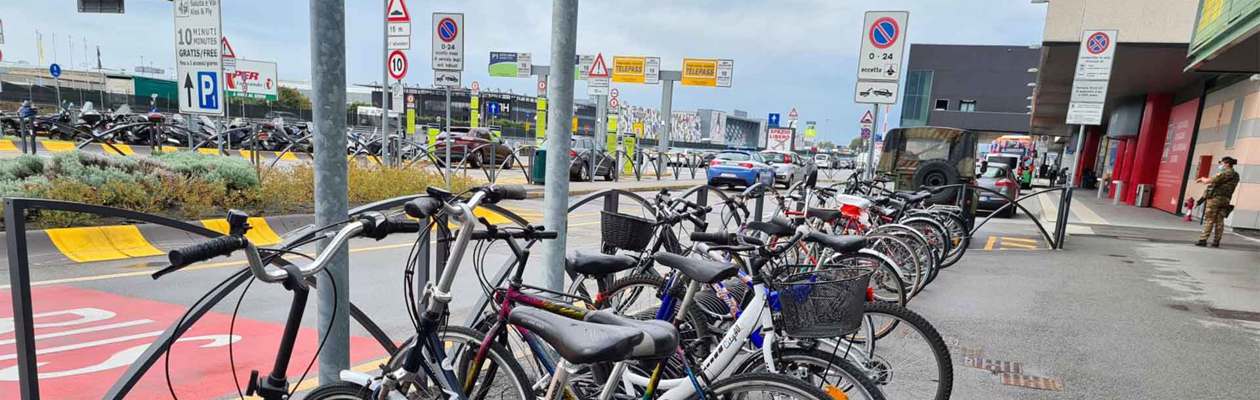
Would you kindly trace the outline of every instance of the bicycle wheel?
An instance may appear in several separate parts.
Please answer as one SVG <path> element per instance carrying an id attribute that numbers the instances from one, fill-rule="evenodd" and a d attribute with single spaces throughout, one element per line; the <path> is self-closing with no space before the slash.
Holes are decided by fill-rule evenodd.
<path id="1" fill-rule="evenodd" d="M 658 275 L 634 275 L 621 278 L 614 282 L 606 292 L 602 292 L 597 298 L 595 305 L 596 309 L 607 309 L 621 315 L 638 319 L 654 319 L 661 305 L 660 294 L 668 279 Z M 678 325 L 680 341 L 685 346 L 694 351 L 693 355 L 701 359 L 707 355 L 706 346 L 698 346 L 699 343 L 716 343 L 719 334 L 724 333 L 712 330 L 713 321 L 697 301 L 683 311 L 682 323 Z M 670 294 L 673 298 L 675 307 L 680 306 L 684 296 L 687 283 L 685 278 L 679 277 Z"/>
<path id="2" fill-rule="evenodd" d="M 816 267 L 837 267 L 860 268 L 873 270 L 869 284 L 875 299 L 879 301 L 892 302 L 904 305 L 908 299 L 908 290 L 898 271 L 898 267 L 888 258 L 870 249 L 863 249 L 861 253 L 838 254 L 822 259 Z"/>
<path id="3" fill-rule="evenodd" d="M 970 233 L 966 226 L 966 222 L 960 215 L 945 209 L 930 209 L 916 211 L 911 215 L 926 215 L 932 217 L 943 225 L 949 237 L 951 248 L 942 261 L 940 268 L 946 268 L 958 262 L 969 248 L 971 240 Z"/>
<path id="4" fill-rule="evenodd" d="M 307 400 L 370 400 L 373 390 L 353 383 L 343 382 L 321 386 L 301 398 Z"/>
<path id="5" fill-rule="evenodd" d="M 887 303 L 872 302 L 865 305 L 863 325 L 851 339 L 856 343 L 860 343 L 862 361 L 864 369 L 874 372 L 873 379 L 891 399 L 926 399 L 947 400 L 951 397 L 953 381 L 953 369 L 950 353 L 938 331 L 925 319 L 907 308 Z M 872 335 L 876 338 L 873 342 L 866 340 Z"/>
<path id="6" fill-rule="evenodd" d="M 499 399 L 533 399 L 534 393 L 532 383 L 513 354 L 499 342 L 494 342 L 490 346 L 478 377 L 472 391 L 467 394 L 470 399 L 494 398 Z M 446 348 L 445 362 L 453 366 L 457 378 L 461 383 L 466 381 L 474 358 L 484 338 L 484 333 L 471 328 L 459 326 L 445 326 L 438 334 L 439 340 Z M 403 355 L 409 352 L 415 341 L 415 336 L 411 336 L 389 360 L 386 365 L 389 370 L 393 371 L 402 367 Z M 425 390 L 436 390 L 434 387 Z"/>
<path id="7" fill-rule="evenodd" d="M 914 250 L 906 243 L 907 239 L 901 238 L 894 234 L 874 234 L 868 236 L 870 243 L 869 248 L 887 256 L 898 265 L 902 280 L 906 283 L 909 291 L 908 297 L 912 298 L 918 294 L 924 286 L 926 279 L 923 273 L 923 269 L 919 259 Z"/>
<path id="8" fill-rule="evenodd" d="M 884 398 L 882 391 L 870 377 L 870 373 L 863 371 L 844 358 L 843 349 L 834 354 L 814 348 L 794 348 L 786 347 L 774 353 L 777 373 L 797 379 L 821 389 L 829 386 L 844 392 L 848 399 L 859 400 L 870 400 Z M 738 374 L 742 374 L 767 371 L 762 354 L 751 354 L 736 370 Z M 859 349 L 855 345 L 854 350 Z"/>
<path id="9" fill-rule="evenodd" d="M 926 217 L 910 217 L 897 222 L 911 227 L 921 232 L 932 246 L 936 260 L 939 266 L 952 248 L 948 233 L 944 225 L 932 218 Z"/>
<path id="10" fill-rule="evenodd" d="M 706 398 L 731 399 L 772 399 L 787 398 L 809 400 L 832 400 L 838 398 L 842 398 L 840 394 L 833 395 L 824 390 L 809 383 L 788 376 L 766 373 L 749 373 L 722 379 L 714 383 L 706 389 Z M 869 399 L 881 400 L 885 398 L 876 391 Z M 700 398 L 698 394 L 693 394 L 692 399 Z"/>
<path id="11" fill-rule="evenodd" d="M 923 234 L 913 228 L 904 225 L 896 224 L 887 224 L 876 227 L 867 234 L 873 235 L 882 234 L 891 234 L 897 237 L 905 239 L 907 244 L 914 250 L 920 265 L 923 269 L 926 279 L 923 283 L 924 288 L 932 281 L 939 269 L 937 261 L 932 251 L 931 246 Z"/>

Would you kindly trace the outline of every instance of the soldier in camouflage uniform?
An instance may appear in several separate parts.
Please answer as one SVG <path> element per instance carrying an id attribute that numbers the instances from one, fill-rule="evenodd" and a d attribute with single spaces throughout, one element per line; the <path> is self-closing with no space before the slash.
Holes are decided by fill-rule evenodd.
<path id="1" fill-rule="evenodd" d="M 1239 174 L 1233 168 L 1237 161 L 1231 157 L 1223 157 L 1218 166 L 1218 173 L 1210 179 L 1200 178 L 1196 181 L 1209 184 L 1204 196 L 1205 204 L 1204 225 L 1202 233 L 1196 245 L 1201 247 L 1206 245 L 1210 236 L 1214 235 L 1212 247 L 1219 247 L 1224 228 L 1224 220 L 1232 210 L 1233 206 L 1229 204 L 1236 187 L 1240 180 Z"/>

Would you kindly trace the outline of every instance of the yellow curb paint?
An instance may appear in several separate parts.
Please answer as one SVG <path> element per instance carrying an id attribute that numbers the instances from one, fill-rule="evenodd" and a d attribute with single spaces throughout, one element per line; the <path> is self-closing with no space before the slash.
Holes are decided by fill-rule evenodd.
<path id="1" fill-rule="evenodd" d="M 276 244 L 281 242 L 281 238 L 270 227 L 265 218 L 259 217 L 253 217 L 248 219 L 248 223 L 251 228 L 246 234 L 246 238 L 256 245 L 261 246 L 267 246 Z M 227 234 L 230 228 L 226 219 L 208 219 L 200 221 L 206 228 L 220 233 Z"/>
<path id="2" fill-rule="evenodd" d="M 1017 237 L 1002 237 L 1003 242 L 1014 242 L 1034 244 L 1039 243 L 1034 239 L 1023 238 Z"/>
<path id="3" fill-rule="evenodd" d="M 0 152 L 18 152 L 19 150 L 14 143 L 10 140 L 0 140 Z"/>
<path id="4" fill-rule="evenodd" d="M 273 153 L 275 153 L 276 157 L 281 160 L 290 161 L 298 161 L 299 159 L 295 153 L 291 152 L 283 152 L 277 151 Z"/>
<path id="5" fill-rule="evenodd" d="M 179 152 L 180 148 L 172 146 L 164 146 L 159 148 L 157 147 L 151 147 L 151 153 L 158 153 L 156 154 Z"/>
<path id="6" fill-rule="evenodd" d="M 992 251 L 997 240 L 997 237 L 993 236 L 989 236 L 989 237 L 984 248 L 984 250 L 988 251 Z"/>
<path id="7" fill-rule="evenodd" d="M 45 231 L 54 245 L 68 258 L 76 262 L 91 262 L 160 255 L 164 253 L 148 242 L 135 225 L 66 228 L 50 229 Z"/>
<path id="8" fill-rule="evenodd" d="M 239 156 L 244 159 L 248 160 L 252 159 L 253 151 L 249 150 L 239 150 Z"/>
<path id="9" fill-rule="evenodd" d="M 76 150 L 76 143 L 71 141 L 53 140 L 46 140 L 41 142 L 40 142 L 47 151 L 52 152 L 66 152 Z"/>
<path id="10" fill-rule="evenodd" d="M 197 151 L 199 153 L 209 155 L 221 155 L 221 154 L 217 148 L 198 148 Z"/>
<path id="11" fill-rule="evenodd" d="M 134 154 L 134 150 L 130 146 L 130 145 L 118 143 L 115 143 L 111 145 L 101 144 L 102 149 L 106 154 L 121 153 L 118 155 L 130 156 Z"/>

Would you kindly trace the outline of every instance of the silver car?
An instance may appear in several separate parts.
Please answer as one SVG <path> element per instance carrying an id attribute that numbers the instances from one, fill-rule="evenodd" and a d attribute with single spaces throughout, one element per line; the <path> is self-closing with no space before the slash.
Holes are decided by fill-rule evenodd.
<path id="1" fill-rule="evenodd" d="M 817 167 L 812 159 L 806 159 L 792 152 L 778 151 L 765 151 L 760 154 L 775 172 L 775 184 L 782 184 L 785 188 L 789 187 L 797 182 L 805 181 L 809 176 L 817 174 Z"/>

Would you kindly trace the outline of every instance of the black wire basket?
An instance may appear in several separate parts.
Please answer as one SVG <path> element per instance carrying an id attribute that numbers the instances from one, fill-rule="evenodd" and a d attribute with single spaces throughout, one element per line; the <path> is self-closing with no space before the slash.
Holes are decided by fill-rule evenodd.
<path id="1" fill-rule="evenodd" d="M 603 245 L 625 250 L 639 252 L 644 250 L 652 238 L 653 229 L 655 222 L 651 220 L 631 215 L 615 212 L 601 211 L 601 228 Z"/>
<path id="2" fill-rule="evenodd" d="M 789 275 L 774 282 L 780 307 L 774 324 L 790 337 L 803 338 L 827 338 L 844 336 L 856 332 L 861 324 L 865 301 L 872 270 L 865 268 L 823 266 L 817 270 Z M 790 266 L 789 271 L 798 267 L 809 268 L 813 266 Z"/>

